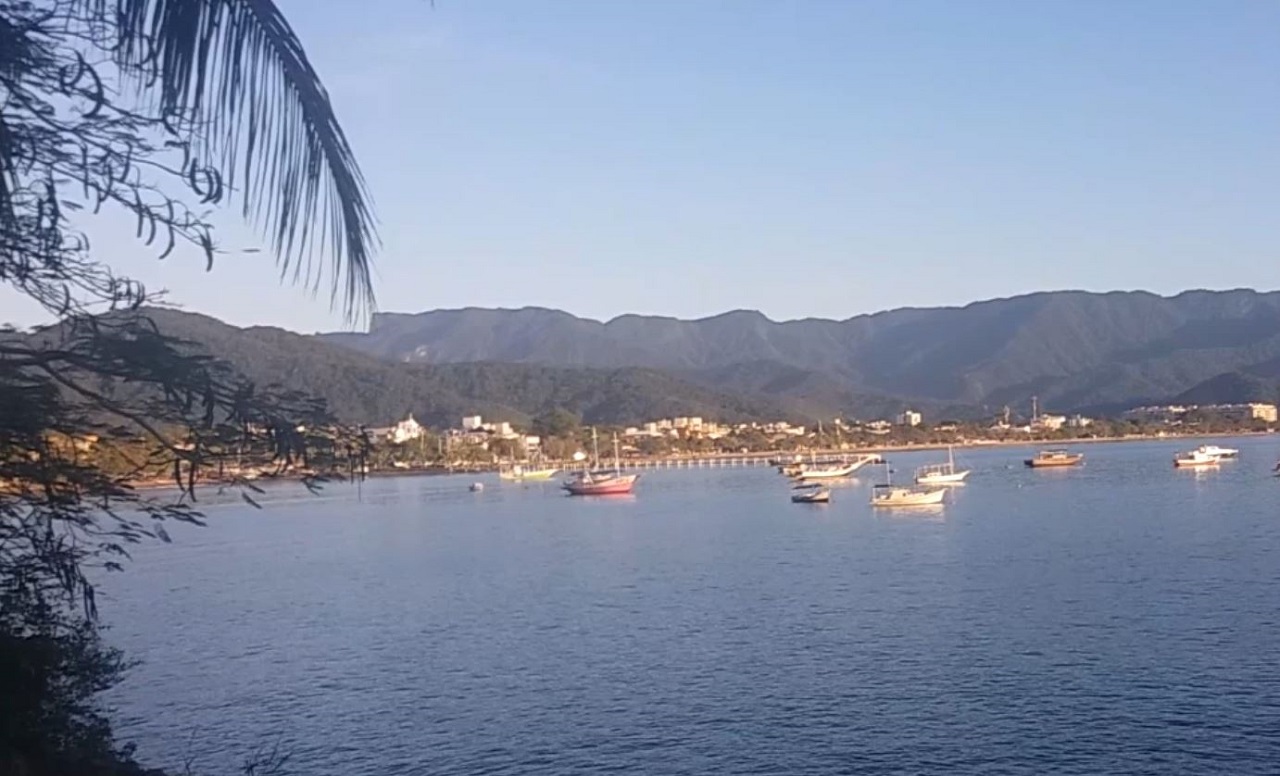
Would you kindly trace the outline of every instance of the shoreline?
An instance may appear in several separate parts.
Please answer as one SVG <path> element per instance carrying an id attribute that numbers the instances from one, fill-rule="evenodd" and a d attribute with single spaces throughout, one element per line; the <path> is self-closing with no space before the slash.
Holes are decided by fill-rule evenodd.
<path id="1" fill-rule="evenodd" d="M 623 465 L 669 461 L 703 461 L 756 459 L 769 460 L 790 457 L 802 459 L 811 456 L 832 456 L 855 453 L 931 451 L 944 450 L 950 447 L 962 449 L 1020 447 L 1052 448 L 1085 444 L 1118 444 L 1123 443 L 1264 437 L 1276 435 L 1271 431 L 1243 431 L 1239 432 L 1150 435 L 1134 435 L 1118 437 L 1077 437 L 1058 439 L 996 439 L 966 440 L 949 443 L 893 444 L 807 450 L 802 452 L 770 451 L 739 453 L 678 454 L 664 456 L 624 458 Z M 441 466 L 383 469 L 365 472 L 364 479 L 405 477 L 444 476 L 455 474 L 485 475 L 498 471 L 499 465 L 453 470 Z M 162 480 L 145 480 L 128 483 L 136 491 L 158 491 L 178 488 L 170 477 Z M 300 482 L 305 476 L 301 474 L 288 473 L 250 480 L 256 484 L 269 484 L 275 482 Z M 567 472 L 581 468 L 581 462 L 561 462 L 559 469 Z M 196 484 L 215 487 L 226 484 L 212 481 Z"/>

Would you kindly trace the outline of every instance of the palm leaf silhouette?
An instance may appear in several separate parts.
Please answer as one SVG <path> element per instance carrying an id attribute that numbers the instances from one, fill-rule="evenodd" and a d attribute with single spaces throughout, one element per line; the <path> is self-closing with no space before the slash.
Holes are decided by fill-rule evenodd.
<path id="1" fill-rule="evenodd" d="M 142 98 L 159 109 L 189 142 L 188 153 L 220 173 L 219 187 L 240 198 L 245 217 L 262 231 L 276 254 L 282 275 L 318 291 L 324 272 L 317 260 L 328 255 L 332 304 L 341 300 L 346 318 L 351 322 L 374 309 L 370 264 L 378 242 L 366 185 L 324 88 L 287 20 L 271 0 L 76 0 L 99 19 L 115 28 L 114 59 Z"/>

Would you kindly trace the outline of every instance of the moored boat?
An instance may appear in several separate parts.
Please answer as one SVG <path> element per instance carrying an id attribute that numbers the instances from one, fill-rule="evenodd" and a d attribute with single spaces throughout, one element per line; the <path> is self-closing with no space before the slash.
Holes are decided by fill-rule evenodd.
<path id="1" fill-rule="evenodd" d="M 550 479 L 560 470 L 554 467 L 536 468 L 526 468 L 520 464 L 516 464 L 499 469 L 499 478 L 506 481 L 541 481 Z"/>
<path id="2" fill-rule="evenodd" d="M 571 496 L 590 496 L 623 495 L 632 493 L 639 474 L 623 474 L 620 467 L 619 444 L 615 434 L 614 441 L 614 467 L 613 471 L 585 470 L 561 485 Z M 592 431 L 596 467 L 599 463 L 598 441 L 594 427 Z"/>
<path id="3" fill-rule="evenodd" d="M 879 463 L 884 460 L 877 454 L 858 455 L 851 460 L 805 466 L 800 466 L 791 476 L 800 481 L 826 479 L 836 479 L 849 476 L 864 466 L 870 463 Z"/>
<path id="4" fill-rule="evenodd" d="M 943 502 L 947 489 L 943 487 L 919 486 L 893 486 L 892 481 L 892 472 L 886 463 L 885 468 L 885 483 L 876 485 L 872 488 L 871 503 L 872 507 L 910 507 L 936 505 Z"/>
<path id="5" fill-rule="evenodd" d="M 935 505 L 943 502 L 946 492 L 946 488 L 915 488 L 885 484 L 873 486 L 871 505 L 878 507 L 901 507 Z"/>
<path id="6" fill-rule="evenodd" d="M 1072 453 L 1065 450 L 1042 450 L 1035 457 L 1024 460 L 1027 467 L 1038 468 L 1067 467 L 1078 465 L 1083 462 L 1084 457 L 1083 453 Z"/>
<path id="7" fill-rule="evenodd" d="M 606 495 L 622 495 L 631 493 L 639 476 L 634 474 L 603 474 L 588 472 L 583 472 L 576 477 L 564 483 L 563 488 L 571 495 L 579 496 Z"/>
<path id="8" fill-rule="evenodd" d="M 1197 452 L 1216 457 L 1219 459 L 1227 459 L 1239 457 L 1239 449 L 1232 448 L 1220 447 L 1216 445 L 1203 445 L 1197 448 Z"/>
<path id="9" fill-rule="evenodd" d="M 914 478 L 916 483 L 922 485 L 936 485 L 961 484 L 969 474 L 970 470 L 957 470 L 954 461 L 953 447 L 948 446 L 948 459 L 947 463 L 924 466 L 917 469 Z"/>
<path id="10" fill-rule="evenodd" d="M 818 485 L 798 486 L 796 492 L 792 494 L 791 499 L 792 503 L 805 503 L 809 504 L 818 503 L 829 503 L 831 499 L 831 489 Z"/>
<path id="11" fill-rule="evenodd" d="M 1220 462 L 1220 457 L 1207 453 L 1202 448 L 1192 451 L 1178 454 L 1174 457 L 1173 461 L 1175 468 L 1194 468 L 1218 466 Z"/>

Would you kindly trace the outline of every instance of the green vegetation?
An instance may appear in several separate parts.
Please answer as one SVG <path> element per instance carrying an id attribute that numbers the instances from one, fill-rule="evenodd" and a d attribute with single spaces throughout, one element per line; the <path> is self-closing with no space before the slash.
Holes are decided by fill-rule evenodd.
<path id="1" fill-rule="evenodd" d="M 810 417 L 890 417 L 907 401 L 933 418 L 954 415 L 973 419 L 1005 404 L 1027 409 L 1034 394 L 1053 411 L 1097 413 L 1166 400 L 1201 386 L 1200 403 L 1240 402 L 1256 398 L 1275 401 L 1280 373 L 1280 293 L 1191 291 L 1168 299 L 1144 292 L 1120 293 L 1050 292 L 972 304 L 962 308 L 903 309 L 837 321 L 810 319 L 774 323 L 758 313 L 741 311 L 695 321 L 628 315 L 603 324 L 552 310 L 441 310 L 412 315 L 376 315 L 368 334 L 325 335 L 331 342 L 395 361 L 430 352 L 433 362 L 499 361 L 590 368 L 638 366 L 665 370 L 680 378 L 726 393 L 764 397 Z"/>
<path id="2" fill-rule="evenodd" d="M 130 664 L 102 642 L 90 569 L 120 570 L 131 543 L 166 537 L 165 521 L 199 522 L 197 484 L 239 487 L 252 500 L 250 476 L 299 475 L 311 486 L 329 476 L 350 475 L 364 465 L 364 436 L 335 423 L 322 403 L 290 389 L 263 388 L 159 331 L 140 310 L 155 301 L 139 284 L 112 273 L 69 219 L 75 213 L 124 217 L 160 256 L 194 252 L 212 268 L 216 250 L 204 210 L 234 198 L 265 231 L 283 270 L 313 285 L 323 277 L 308 259 L 314 246 L 333 258 L 333 296 L 353 318 L 371 302 L 367 267 L 374 240 L 360 177 L 325 96 L 288 25 L 268 0 L 245 4 L 206 0 L 0 0 L 0 283 L 44 308 L 59 324 L 32 336 L 0 330 L 0 773 L 45 776 L 150 774 L 114 736 L 98 695 L 121 680 Z M 151 496 L 132 484 L 164 473 L 182 498 Z M 262 774 L 280 762 L 253 762 L 245 770 Z"/>

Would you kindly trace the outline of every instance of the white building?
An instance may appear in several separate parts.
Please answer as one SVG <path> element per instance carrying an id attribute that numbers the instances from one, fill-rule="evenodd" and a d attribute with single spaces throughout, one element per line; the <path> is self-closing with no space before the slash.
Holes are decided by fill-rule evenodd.
<path id="1" fill-rule="evenodd" d="M 1061 429 L 1067 423 L 1067 418 L 1061 415 L 1047 414 L 1042 414 L 1033 420 L 1031 425 L 1032 429 L 1039 431 L 1056 431 Z"/>
<path id="2" fill-rule="evenodd" d="M 907 409 L 897 416 L 896 421 L 898 425 L 914 427 L 920 425 L 923 419 L 921 413 L 913 410 Z"/>
<path id="3" fill-rule="evenodd" d="M 479 430 L 484 426 L 482 416 L 477 415 L 475 416 L 467 416 L 463 418 L 461 424 L 463 429 L 469 431 L 475 431 Z"/>
<path id="4" fill-rule="evenodd" d="M 390 427 L 370 429 L 370 434 L 375 437 L 384 438 L 396 444 L 402 444 L 409 441 L 419 439 L 426 433 L 426 428 L 420 425 L 410 413 L 406 419 Z"/>

